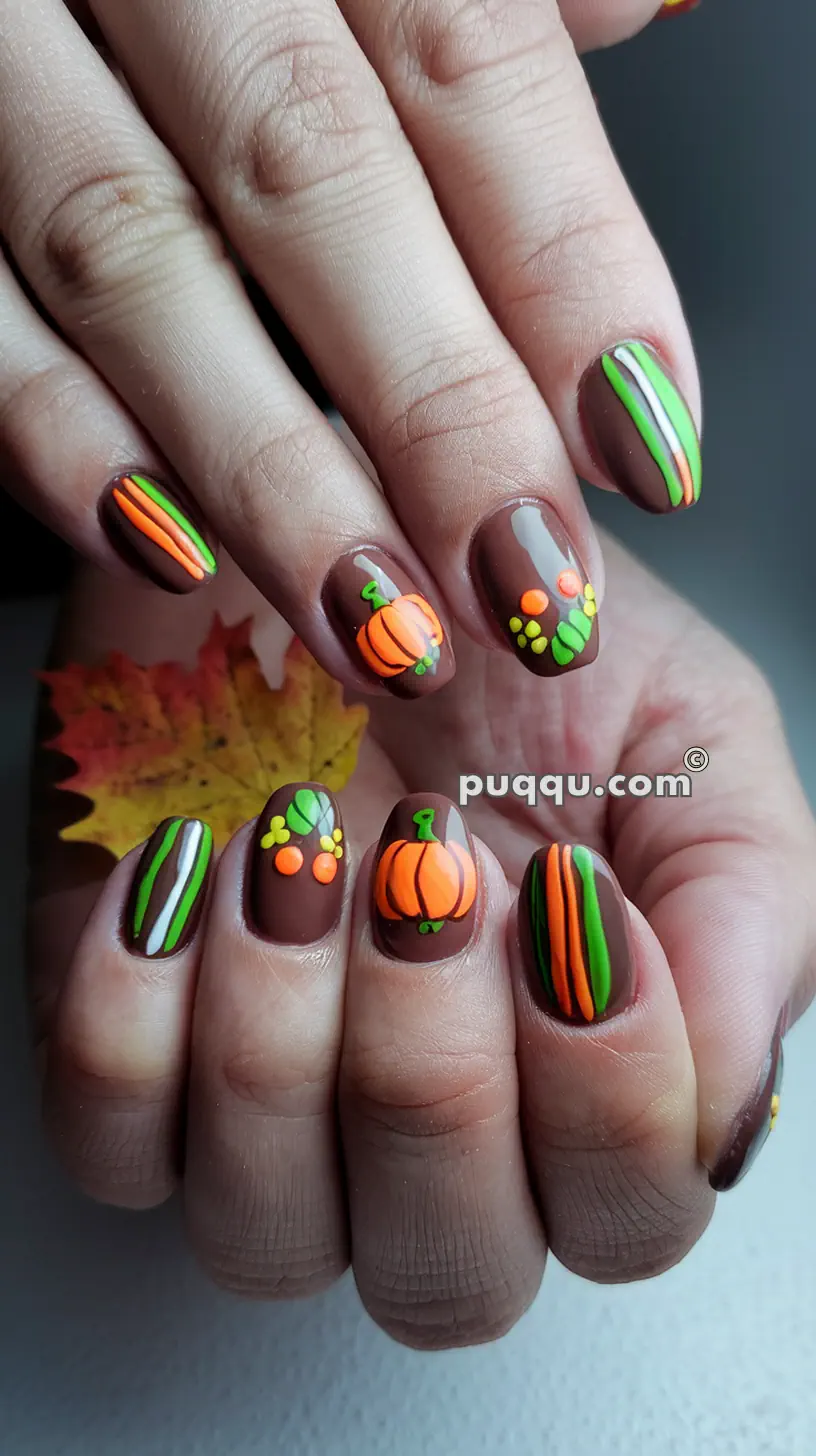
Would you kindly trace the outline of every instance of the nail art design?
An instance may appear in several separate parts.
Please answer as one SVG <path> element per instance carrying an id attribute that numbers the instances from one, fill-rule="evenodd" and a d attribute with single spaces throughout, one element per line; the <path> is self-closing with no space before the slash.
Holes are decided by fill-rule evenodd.
<path id="1" fill-rule="evenodd" d="M 527 869 L 519 901 L 519 930 L 522 953 L 535 987 L 543 993 L 548 1009 L 566 1020 L 584 1024 L 605 1018 L 627 1006 L 633 997 L 633 964 L 627 907 L 618 883 L 606 861 L 596 852 L 582 845 L 556 844 L 536 852 Z"/>
<path id="2" fill-rule="evenodd" d="M 662 8 L 658 13 L 657 18 L 666 18 L 670 16 L 680 14 L 697 8 L 702 0 L 664 0 Z"/>
<path id="3" fill-rule="evenodd" d="M 651 513 L 662 513 L 689 506 L 698 500 L 701 488 L 701 458 L 698 436 L 689 409 L 668 371 L 653 350 L 638 341 L 629 341 L 604 352 L 583 378 L 579 390 L 579 409 L 590 452 L 597 463 L 625 495 Z"/>
<path id="4" fill-rule="evenodd" d="M 774 1127 L 778 1117 L 784 1068 L 782 1037 L 782 1024 L 780 1020 L 759 1079 L 759 1090 L 746 1106 L 736 1123 L 729 1148 L 708 1178 L 712 1187 L 717 1192 L 728 1191 L 739 1183 L 753 1165 Z"/>
<path id="5" fill-rule="evenodd" d="M 167 818 L 155 830 L 140 859 L 133 884 L 126 916 L 126 940 L 131 950 L 150 958 L 163 958 L 178 952 L 189 942 L 195 932 L 203 906 L 212 855 L 213 839 L 211 828 L 199 819 Z"/>
<path id="6" fill-rule="evenodd" d="M 337 924 L 342 910 L 345 855 L 344 833 L 337 803 L 322 785 L 315 783 L 296 783 L 280 788 L 271 797 L 258 821 L 252 853 L 249 895 L 249 918 L 260 935 L 281 944 L 307 944 L 322 938 Z"/>
<path id="7" fill-rule="evenodd" d="M 378 847 L 373 882 L 373 921 L 376 941 L 386 954 L 414 962 L 439 961 L 462 950 L 468 942 L 473 930 L 478 877 L 472 842 L 461 813 L 451 802 L 437 795 L 412 795 L 400 802 L 389 817 Z"/>
<path id="8" fill-rule="evenodd" d="M 324 587 L 324 603 L 328 614 L 349 645 L 353 644 L 366 667 L 396 695 L 414 698 L 445 684 L 454 673 L 453 654 L 440 618 L 429 602 L 417 591 L 408 577 L 385 553 L 375 548 L 368 548 L 343 556 L 334 566 Z"/>
<path id="9" fill-rule="evenodd" d="M 597 599 L 556 511 L 544 502 L 515 502 L 504 507 L 481 526 L 471 551 L 471 569 L 480 597 L 511 647 L 530 670 L 541 676 L 552 676 L 593 661 L 598 652 Z"/>
<path id="10" fill-rule="evenodd" d="M 143 571 L 161 587 L 185 594 L 216 574 L 217 566 L 214 554 L 190 516 L 168 489 L 146 475 L 132 472 L 117 477 L 108 487 L 100 502 L 100 516 L 103 526 L 116 549 L 130 564 Z"/>

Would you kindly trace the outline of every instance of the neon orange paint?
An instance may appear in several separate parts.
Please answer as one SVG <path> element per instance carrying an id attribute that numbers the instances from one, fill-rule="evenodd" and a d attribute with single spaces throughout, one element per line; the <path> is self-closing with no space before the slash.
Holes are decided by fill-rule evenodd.
<path id="1" fill-rule="evenodd" d="M 545 612 L 549 604 L 549 598 L 544 591 L 537 589 L 529 589 L 524 592 L 520 599 L 520 606 L 523 613 L 529 616 L 538 616 Z"/>
<path id="2" fill-rule="evenodd" d="M 116 487 L 112 492 L 118 506 L 134 526 L 165 551 L 175 560 L 196 580 L 203 580 L 205 571 L 182 552 L 168 534 Z"/>
<path id="3" fill-rule="evenodd" d="M 577 1001 L 587 1022 L 594 1020 L 595 1009 L 583 956 L 575 877 L 572 862 L 571 845 L 565 845 L 563 850 L 565 883 L 568 909 L 570 964 Z"/>
<path id="4" fill-rule="evenodd" d="M 548 852 L 546 867 L 546 885 L 548 926 L 552 955 L 552 974 L 553 984 L 561 1009 L 566 1016 L 572 1016 L 573 1010 L 567 971 L 567 953 L 564 899 L 559 862 L 558 846 L 553 844 Z"/>
<path id="5" fill-rule="evenodd" d="M 581 583 L 580 579 L 575 571 L 570 568 L 561 572 L 558 577 L 556 585 L 560 594 L 568 598 L 575 598 L 581 591 Z"/>
<path id="6" fill-rule="evenodd" d="M 168 513 L 164 510 L 128 476 L 123 478 L 123 483 L 127 485 L 130 494 L 137 503 L 176 543 L 188 556 L 206 572 L 206 565 L 196 545 L 188 535 Z"/>
<path id="7" fill-rule="evenodd" d="M 296 874 L 303 865 L 303 853 L 297 846 L 287 845 L 278 850 L 275 856 L 275 867 L 282 875 L 289 876 Z"/>
<path id="8" fill-rule="evenodd" d="M 316 857 L 312 865 L 312 874 L 317 881 L 322 884 L 330 884 L 336 876 L 338 862 L 334 855 L 328 852 L 323 852 Z"/>

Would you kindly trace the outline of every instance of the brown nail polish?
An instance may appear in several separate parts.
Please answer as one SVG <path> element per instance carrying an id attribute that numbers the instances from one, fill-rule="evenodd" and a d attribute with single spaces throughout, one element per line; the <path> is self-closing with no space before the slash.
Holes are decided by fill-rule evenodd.
<path id="1" fill-rule="evenodd" d="M 393 559 L 376 547 L 363 547 L 339 558 L 326 580 L 323 593 L 324 606 L 333 625 L 350 649 L 356 662 L 400 698 L 415 698 L 434 691 L 450 680 L 456 667 L 448 633 L 436 611 Z"/>
<path id="2" fill-rule="evenodd" d="M 598 853 L 582 845 L 556 844 L 536 851 L 527 867 L 518 903 L 518 922 L 521 951 L 533 991 L 548 1011 L 567 1021 L 588 1025 L 616 1014 L 630 1004 L 634 996 L 634 963 L 626 902 L 611 868 Z"/>
<path id="3" fill-rule="evenodd" d="M 346 858 L 342 819 L 335 799 L 320 783 L 292 783 L 277 790 L 271 797 L 257 823 L 252 851 L 249 890 L 249 919 L 262 938 L 278 943 L 305 945 L 323 938 L 338 924 L 342 908 Z"/>
<path id="4" fill-rule="evenodd" d="M 687 405 L 667 367 L 652 348 L 635 339 L 615 346 L 604 352 L 586 372 L 579 387 L 579 412 L 589 451 L 599 469 L 634 503 L 652 513 L 667 513 L 696 503 L 701 490 L 701 457 L 697 431 Z"/>
<path id="5" fill-rule="evenodd" d="M 728 1149 L 709 1176 L 711 1186 L 717 1193 L 728 1191 L 737 1185 L 750 1169 L 775 1125 L 778 1115 L 784 1066 L 782 1038 L 782 1020 L 779 1021 L 759 1079 L 758 1090 L 743 1110 L 733 1128 Z"/>
<path id="6" fill-rule="evenodd" d="M 470 940 L 475 923 L 478 869 L 472 840 L 460 810 L 449 800 L 436 794 L 413 794 L 400 801 L 391 812 L 380 839 L 373 872 L 372 895 L 372 920 L 375 942 L 387 956 L 418 963 L 441 961 L 463 950 Z"/>
<path id="7" fill-rule="evenodd" d="M 156 584 L 175 593 L 188 593 L 212 578 L 217 573 L 217 563 L 211 546 L 178 488 L 159 483 L 151 476 L 135 470 L 116 477 L 107 487 L 100 501 L 100 518 L 103 528 L 114 547 L 127 563 L 147 576 Z"/>
<path id="8" fill-rule="evenodd" d="M 204 904 L 212 859 L 213 835 L 208 825 L 199 820 L 177 817 L 164 820 L 154 832 L 147 844 L 138 863 L 125 916 L 125 939 L 129 949 L 148 958 L 163 958 L 178 953 L 189 943 L 196 931 Z"/>
<path id="9" fill-rule="evenodd" d="M 480 526 L 471 551 L 471 572 L 483 604 L 522 663 L 539 676 L 551 677 L 594 661 L 598 650 L 595 592 L 555 510 L 544 502 L 531 500 L 509 503 Z"/>

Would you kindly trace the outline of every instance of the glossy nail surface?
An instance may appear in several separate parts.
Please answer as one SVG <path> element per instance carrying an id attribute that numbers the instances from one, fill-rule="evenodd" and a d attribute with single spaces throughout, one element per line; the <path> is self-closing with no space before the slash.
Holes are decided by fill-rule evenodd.
<path id="1" fill-rule="evenodd" d="M 692 505 L 699 498 L 701 486 L 701 453 L 696 428 L 686 403 L 669 372 L 653 350 L 639 341 L 628 341 L 605 351 L 586 373 L 579 388 L 579 410 L 589 450 L 598 467 L 632 502 L 653 513 L 665 513 Z"/>
<path id="2" fill-rule="evenodd" d="M 363 547 L 338 559 L 324 584 L 323 601 L 329 619 L 359 665 L 398 697 L 414 698 L 437 690 L 453 676 L 455 665 L 448 633 L 437 612 L 394 560 L 376 547 Z"/>
<path id="3" fill-rule="evenodd" d="M 478 872 L 473 843 L 459 809 L 446 798 L 433 794 L 414 794 L 400 801 L 389 816 L 378 846 L 373 873 L 372 921 L 375 941 L 384 953 L 395 958 L 419 963 L 440 961 L 461 951 L 468 944 L 475 924 Z"/>
<path id="4" fill-rule="evenodd" d="M 179 492 L 140 472 L 130 472 L 115 478 L 106 489 L 100 502 L 100 520 L 113 546 L 128 564 L 145 574 L 158 585 L 176 593 L 190 592 L 217 574 L 217 563 L 212 549 Z"/>
<path id="5" fill-rule="evenodd" d="M 594 851 L 581 845 L 556 844 L 536 852 L 528 866 L 519 898 L 519 936 L 522 954 L 534 992 L 550 1012 L 567 1021 L 586 1024 L 609 1017 L 629 1005 L 634 997 L 634 967 L 627 907 L 617 880 L 606 861 Z"/>
<path id="6" fill-rule="evenodd" d="M 778 1116 L 784 1065 L 781 1022 L 777 1028 L 759 1080 L 757 1093 L 744 1108 L 734 1127 L 729 1148 L 710 1175 L 709 1182 L 716 1192 L 725 1192 L 736 1186 L 750 1169 L 774 1127 Z"/>
<path id="7" fill-rule="evenodd" d="M 504 507 L 480 526 L 471 550 L 471 572 L 484 608 L 520 661 L 538 676 L 554 676 L 592 662 L 599 651 L 595 593 L 555 509 L 540 501 L 517 501 Z"/>
<path id="8" fill-rule="evenodd" d="M 126 912 L 125 937 L 129 949 L 148 958 L 163 958 L 181 951 L 194 936 L 203 907 L 212 857 L 213 835 L 208 825 L 198 819 L 167 818 L 158 826 L 145 848 L 138 864 Z"/>
<path id="9" fill-rule="evenodd" d="M 267 940 L 283 944 L 307 944 L 323 938 L 338 924 L 342 908 L 345 873 L 345 839 L 337 801 L 320 783 L 306 782 L 289 784 L 273 793 L 258 821 L 253 842 L 249 884 L 249 919 L 256 932 Z"/>

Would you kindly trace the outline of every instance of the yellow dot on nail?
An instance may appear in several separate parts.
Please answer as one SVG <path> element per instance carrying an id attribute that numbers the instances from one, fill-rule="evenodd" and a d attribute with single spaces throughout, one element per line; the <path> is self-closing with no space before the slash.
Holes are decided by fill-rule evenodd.
<path id="1" fill-rule="evenodd" d="M 343 857 L 344 850 L 341 846 L 337 845 L 334 849 L 335 858 L 339 859 Z"/>
<path id="2" fill-rule="evenodd" d="M 591 584 L 587 583 L 584 589 L 584 596 L 590 600 L 594 601 L 596 594 Z"/>
<path id="3" fill-rule="evenodd" d="M 770 1112 L 770 1131 L 774 1129 L 778 1117 L 780 1105 L 780 1098 L 779 1094 L 774 1094 L 771 1099 Z"/>
<path id="4" fill-rule="evenodd" d="M 539 655 L 545 651 L 548 644 L 548 639 L 544 635 L 535 639 L 531 644 L 532 650 L 535 654 Z"/>
<path id="5" fill-rule="evenodd" d="M 519 634 L 516 639 L 519 647 L 522 648 L 526 648 L 528 644 L 528 638 L 523 634 Z"/>
<path id="6" fill-rule="evenodd" d="M 537 622 L 531 621 L 533 622 L 528 622 L 524 630 L 528 638 L 537 638 L 541 633 L 541 627 Z"/>
<path id="7" fill-rule="evenodd" d="M 290 838 L 290 831 L 285 828 L 278 828 L 275 832 L 276 841 L 281 844 L 288 842 Z"/>
<path id="8" fill-rule="evenodd" d="M 339 828 L 335 828 L 333 832 L 333 838 L 335 842 L 339 843 L 343 838 L 343 831 Z"/>
<path id="9" fill-rule="evenodd" d="M 584 605 L 583 610 L 585 615 L 590 618 L 594 617 L 597 612 L 597 607 L 595 603 L 591 601 L 587 601 Z"/>
<path id="10" fill-rule="evenodd" d="M 514 633 L 518 633 L 522 630 L 523 624 L 522 619 L 517 616 L 513 616 L 509 621 L 509 628 Z"/>
<path id="11" fill-rule="evenodd" d="M 334 841 L 332 837 L 327 835 L 321 836 L 319 843 L 322 851 L 329 852 L 333 851 L 334 847 Z"/>

